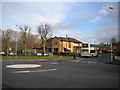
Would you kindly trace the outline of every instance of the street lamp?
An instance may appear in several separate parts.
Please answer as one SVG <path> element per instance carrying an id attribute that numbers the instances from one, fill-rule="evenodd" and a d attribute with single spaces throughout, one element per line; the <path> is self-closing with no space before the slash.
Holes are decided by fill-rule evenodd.
<path id="1" fill-rule="evenodd" d="M 16 60 L 17 58 L 17 30 L 16 32 Z M 16 27 L 18 27 L 17 24 Z"/>
<path id="2" fill-rule="evenodd" d="M 111 61 L 113 61 L 112 49 L 112 41 L 110 47 L 111 45 Z"/>
<path id="3" fill-rule="evenodd" d="M 110 44 L 111 48 L 111 61 L 113 61 L 112 49 L 112 40 Z M 109 9 L 114 9 L 113 6 L 109 6 Z"/>
<path id="4" fill-rule="evenodd" d="M 113 7 L 111 6 L 109 6 L 109 9 L 113 9 Z"/>
<path id="5" fill-rule="evenodd" d="M 66 57 L 67 55 L 67 34 L 66 36 Z"/>

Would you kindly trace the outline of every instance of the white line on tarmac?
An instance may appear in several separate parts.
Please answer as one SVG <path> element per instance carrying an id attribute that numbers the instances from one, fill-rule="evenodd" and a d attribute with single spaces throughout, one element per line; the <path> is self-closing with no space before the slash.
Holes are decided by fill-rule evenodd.
<path id="1" fill-rule="evenodd" d="M 56 71 L 58 69 L 49 69 L 45 70 L 39 70 L 29 71 L 31 70 L 23 71 L 17 71 L 11 73 L 24 73 L 37 72 L 43 72 L 52 71 Z"/>
<path id="2" fill-rule="evenodd" d="M 42 70 L 30 71 L 33 72 L 40 72 L 51 71 L 56 71 L 58 69 L 50 69 L 46 70 Z"/>
<path id="3" fill-rule="evenodd" d="M 89 62 L 86 63 L 93 63 L 89 61 Z"/>
<path id="4" fill-rule="evenodd" d="M 59 63 L 49 63 L 55 65 Z"/>
<path id="5" fill-rule="evenodd" d="M 100 63 L 98 64 L 102 64 L 104 63 Z"/>
<path id="6" fill-rule="evenodd" d="M 84 62 L 86 61 L 82 61 L 80 62 Z"/>
<path id="7" fill-rule="evenodd" d="M 97 62 L 92 62 L 95 63 Z"/>

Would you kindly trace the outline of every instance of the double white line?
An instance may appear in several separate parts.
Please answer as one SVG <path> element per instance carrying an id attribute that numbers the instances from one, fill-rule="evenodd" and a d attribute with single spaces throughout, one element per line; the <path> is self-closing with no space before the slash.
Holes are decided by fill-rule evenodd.
<path id="1" fill-rule="evenodd" d="M 31 70 L 23 71 L 17 71 L 11 73 L 24 73 L 37 72 L 41 72 L 52 71 L 56 71 L 58 69 L 49 69 L 45 70 L 39 70 L 29 71 Z"/>

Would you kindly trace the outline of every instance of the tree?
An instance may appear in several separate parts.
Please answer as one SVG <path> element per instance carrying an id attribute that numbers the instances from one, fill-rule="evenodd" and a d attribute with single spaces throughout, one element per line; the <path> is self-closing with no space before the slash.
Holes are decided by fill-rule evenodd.
<path id="1" fill-rule="evenodd" d="M 46 54 L 46 48 L 45 50 L 46 44 L 47 39 L 51 37 L 52 35 L 52 31 L 50 27 L 51 26 L 45 23 L 44 24 L 38 25 L 38 26 L 37 30 L 42 42 L 42 43 L 43 52 L 42 50 L 43 56 L 45 52 Z"/>
<path id="2" fill-rule="evenodd" d="M 113 52 L 116 52 L 118 48 L 118 43 L 116 38 L 114 36 L 110 41 L 112 45 Z"/>
<path id="3" fill-rule="evenodd" d="M 19 27 L 22 33 L 22 40 L 24 45 L 24 49 L 25 55 L 26 57 L 26 45 L 27 39 L 30 33 L 31 29 L 30 27 L 26 26 L 21 26 Z"/>
<path id="4" fill-rule="evenodd" d="M 8 54 L 10 46 L 11 42 L 10 44 L 12 34 L 11 31 L 13 30 L 9 29 L 5 30 L 7 31 L 2 31 L 2 46 L 4 51 L 7 51 L 7 57 L 8 55 Z"/>
<path id="5" fill-rule="evenodd" d="M 110 41 L 110 42 L 115 43 L 117 43 L 117 41 L 115 37 L 113 37 Z"/>
<path id="6" fill-rule="evenodd" d="M 2 51 L 2 31 L 0 27 L 0 51 Z"/>

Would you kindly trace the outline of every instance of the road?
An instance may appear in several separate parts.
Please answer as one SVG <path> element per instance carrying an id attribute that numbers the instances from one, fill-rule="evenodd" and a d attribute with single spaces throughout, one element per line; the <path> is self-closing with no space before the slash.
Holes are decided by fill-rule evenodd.
<path id="1" fill-rule="evenodd" d="M 55 60 L 45 61 L 3 61 L 2 66 L 3 76 L 2 80 L 3 79 L 2 83 L 3 88 L 118 88 L 118 68 L 119 66 L 106 63 L 107 59 L 109 62 L 110 57 L 109 55 L 106 55 L 97 57 L 89 58 L 79 58 L 76 62 L 68 60 L 69 61 L 63 61 L 59 62 Z M 34 64 L 36 63 L 41 65 L 41 67 L 35 68 L 6 68 L 6 66 L 16 64 L 31 64 L 29 63 Z M 18 72 L 20 71 L 30 71 L 28 72 Z"/>

